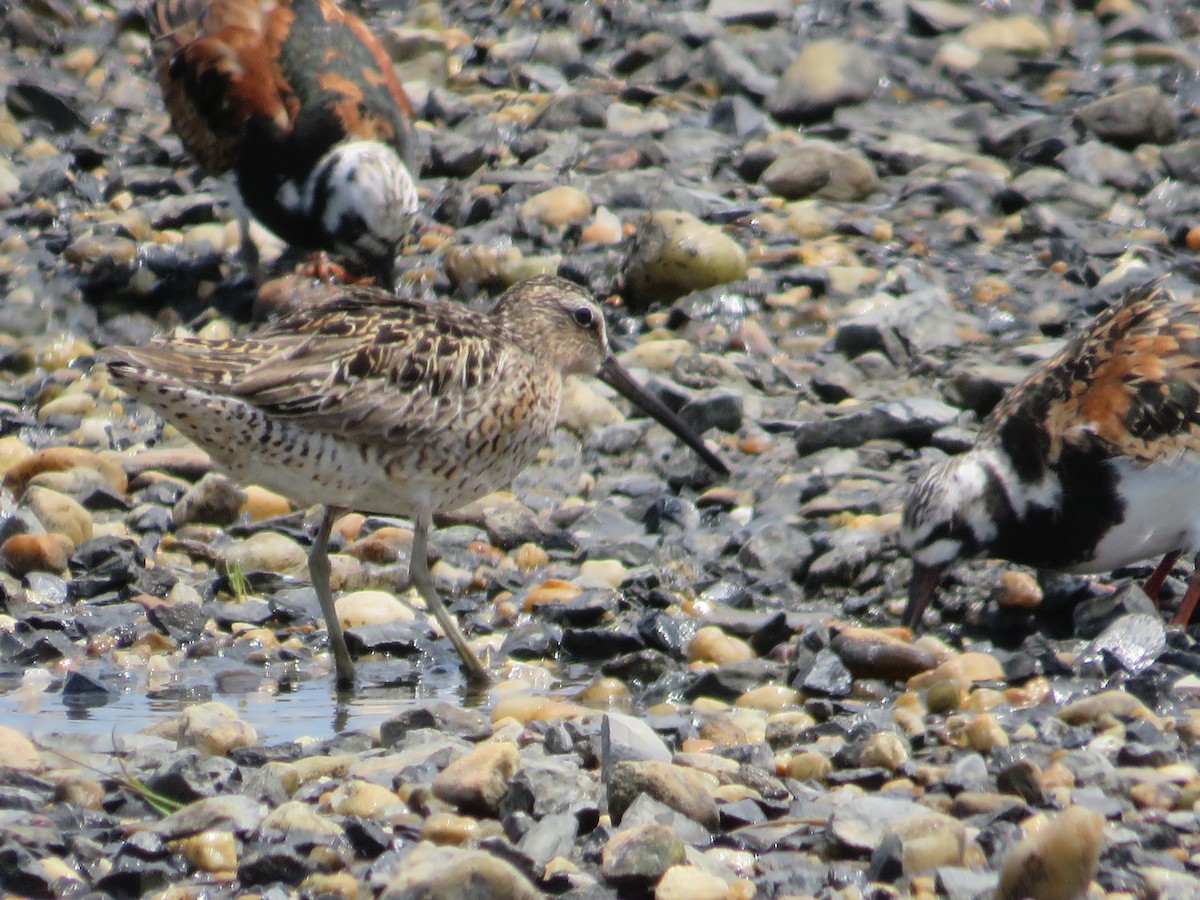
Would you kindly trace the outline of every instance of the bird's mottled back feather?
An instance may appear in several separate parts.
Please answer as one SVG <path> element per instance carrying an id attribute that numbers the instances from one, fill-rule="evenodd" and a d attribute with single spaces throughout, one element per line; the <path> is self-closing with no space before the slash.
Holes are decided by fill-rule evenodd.
<path id="1" fill-rule="evenodd" d="M 1022 469 L 1032 475 L 1037 467 L 1054 467 L 1066 449 L 1082 451 L 1104 458 L 1127 457 L 1144 462 L 1200 451 L 1200 299 L 1176 299 L 1159 279 L 1134 291 L 1101 315 L 1059 353 L 1018 386 L 992 412 L 982 428 L 980 442 L 999 441 Z"/>

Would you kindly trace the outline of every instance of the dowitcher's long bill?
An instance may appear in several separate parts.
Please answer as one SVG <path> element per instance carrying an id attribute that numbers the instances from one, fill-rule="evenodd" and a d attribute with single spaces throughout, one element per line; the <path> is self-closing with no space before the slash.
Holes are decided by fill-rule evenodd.
<path id="1" fill-rule="evenodd" d="M 488 676 L 435 592 L 427 565 L 426 542 L 434 513 L 455 509 L 504 486 L 534 458 L 555 425 L 566 374 L 597 374 L 684 440 L 714 470 L 724 475 L 728 468 L 673 412 L 645 392 L 612 357 L 602 310 L 585 290 L 561 278 L 537 277 L 518 284 L 506 292 L 487 315 L 450 302 L 407 302 L 375 288 L 329 286 L 329 302 L 289 317 L 247 338 L 219 341 L 163 337 L 142 348 L 113 348 L 107 352 L 109 370 L 117 385 L 161 413 L 236 478 L 268 487 L 306 505 L 321 504 L 326 508 L 308 563 L 325 617 L 340 681 L 351 682 L 355 673 L 329 592 L 327 544 L 335 512 L 344 509 L 412 517 L 415 526 L 409 576 L 457 649 L 471 677 L 484 682 Z"/>
<path id="2" fill-rule="evenodd" d="M 915 627 L 935 592 L 941 575 L 958 559 L 986 555 L 1042 568 L 1079 573 L 1105 572 L 1160 555 L 1164 558 L 1144 586 L 1153 600 L 1177 557 L 1183 552 L 1200 561 L 1200 391 L 1200 299 L 1175 297 L 1159 280 L 1132 290 L 1011 392 L 988 417 L 972 450 L 933 467 L 918 481 L 904 509 L 900 540 L 914 560 L 905 623 Z M 1200 596 L 1200 567 L 1190 579 L 1174 622 L 1187 623 Z"/>

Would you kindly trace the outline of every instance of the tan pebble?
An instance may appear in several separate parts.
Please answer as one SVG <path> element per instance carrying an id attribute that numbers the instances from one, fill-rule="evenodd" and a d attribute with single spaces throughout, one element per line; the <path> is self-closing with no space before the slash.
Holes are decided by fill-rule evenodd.
<path id="1" fill-rule="evenodd" d="M 1002 574 L 998 591 L 998 601 L 1001 606 L 1006 608 L 1029 609 L 1036 609 L 1041 606 L 1043 599 L 1043 593 L 1041 588 L 1034 577 L 1027 572 L 1011 570 Z"/>
<path id="2" fill-rule="evenodd" d="M 980 713 L 968 725 L 966 730 L 969 747 L 983 754 L 989 754 L 995 749 L 1009 746 L 1009 738 L 995 717 L 989 713 Z"/>
<path id="3" fill-rule="evenodd" d="M 185 708 L 178 719 L 177 739 L 181 746 L 195 747 L 206 753 L 223 756 L 235 749 L 251 747 L 257 743 L 257 734 L 253 726 L 239 718 L 234 710 L 225 704 L 217 702 L 208 702 Z"/>
<path id="4" fill-rule="evenodd" d="M 238 862 L 237 843 L 234 835 L 231 831 L 209 830 L 168 842 L 168 847 L 181 854 L 197 869 L 208 873 L 236 871 Z"/>
<path id="5" fill-rule="evenodd" d="M 940 813 L 930 813 L 914 816 L 894 823 L 888 831 L 900 839 L 902 851 L 902 867 L 904 874 L 910 875 L 944 866 L 961 864 L 966 842 L 966 833 L 963 824 L 951 816 Z"/>
<path id="6" fill-rule="evenodd" d="M 645 340 L 621 354 L 621 361 L 628 367 L 662 370 L 669 370 L 682 358 L 692 356 L 695 352 L 695 346 L 687 339 L 670 339 Z"/>
<path id="7" fill-rule="evenodd" d="M 80 875 L 72 866 L 59 856 L 50 855 L 43 857 L 38 860 L 45 874 L 48 881 L 52 883 L 62 881 L 69 883 L 82 883 L 83 880 Z M 65 892 L 60 891 L 55 895 L 60 895 Z"/>
<path id="8" fill-rule="evenodd" d="M 730 282 L 745 277 L 748 265 L 744 250 L 717 226 L 707 224 L 688 213 L 666 210 L 649 213 L 638 224 L 634 245 L 623 266 L 627 301 L 639 308 L 654 302 L 667 302 L 692 291 Z"/>
<path id="9" fill-rule="evenodd" d="M 567 430 L 582 434 L 586 434 L 594 428 L 621 423 L 624 419 L 624 414 L 611 400 L 597 392 L 591 385 L 572 374 L 565 380 L 560 402 L 559 425 Z"/>
<path id="10" fill-rule="evenodd" d="M 535 221 L 554 227 L 560 227 L 584 221 L 592 214 L 593 206 L 591 199 L 582 191 L 576 188 L 567 186 L 556 186 L 531 197 L 523 203 L 520 212 L 520 218 L 525 222 Z"/>
<path id="11" fill-rule="evenodd" d="M 245 500 L 241 508 L 240 512 L 247 515 L 251 521 L 256 522 L 275 517 L 287 515 L 291 510 L 291 504 L 285 497 L 256 485 L 249 485 L 244 488 Z"/>
<path id="12" fill-rule="evenodd" d="M 754 708 L 764 710 L 768 712 L 778 712 L 790 709 L 800 705 L 802 697 L 798 691 L 782 685 L 763 685 L 743 693 L 735 702 L 737 706 Z"/>
<path id="13" fill-rule="evenodd" d="M 421 838 L 441 846 L 460 846 L 471 840 L 481 836 L 482 824 L 478 819 L 445 812 L 437 812 L 427 818 L 421 827 Z"/>
<path id="14" fill-rule="evenodd" d="M 971 692 L 967 699 L 965 709 L 976 712 L 981 712 L 992 709 L 1007 702 L 1005 695 L 1002 691 L 989 688 L 977 688 Z"/>
<path id="15" fill-rule="evenodd" d="M 757 894 L 757 888 L 754 882 L 748 878 L 741 878 L 734 881 L 728 888 L 725 900 L 753 900 Z"/>
<path id="16" fill-rule="evenodd" d="M 40 771 L 43 766 L 39 751 L 31 741 L 15 729 L 0 725 L 0 768 L 9 768 L 25 771 Z"/>
<path id="17" fill-rule="evenodd" d="M 407 556 L 411 548 L 413 536 L 411 529 L 395 526 L 383 526 L 353 541 L 346 550 L 347 554 L 361 561 L 385 565 L 393 564 L 402 555 Z"/>
<path id="18" fill-rule="evenodd" d="M 407 622 L 414 621 L 416 616 L 413 610 L 389 592 L 378 590 L 362 590 L 343 595 L 334 602 L 339 621 L 343 628 L 355 628 L 397 622 Z"/>
<path id="19" fill-rule="evenodd" d="M 623 239 L 624 235 L 620 219 L 604 206 L 597 208 L 591 221 L 584 226 L 580 235 L 581 242 L 596 244 L 613 244 L 618 243 Z"/>
<path id="20" fill-rule="evenodd" d="M 1145 719 L 1154 722 L 1158 719 L 1137 697 L 1120 690 L 1108 690 L 1069 703 L 1059 710 L 1058 717 L 1068 724 L 1075 725 L 1095 723 L 1105 715 Z"/>
<path id="21" fill-rule="evenodd" d="M 558 579 L 548 579 L 533 587 L 527 594 L 523 603 L 525 611 L 530 612 L 542 605 L 567 603 L 576 598 L 581 592 L 580 587 L 572 583 Z"/>
<path id="22" fill-rule="evenodd" d="M 277 635 L 270 629 L 262 627 L 252 627 L 238 632 L 236 640 L 239 643 L 249 644 L 264 649 L 278 649 L 280 645 Z"/>
<path id="23" fill-rule="evenodd" d="M 720 665 L 751 660 L 756 656 L 749 644 L 738 638 L 728 635 L 717 626 L 704 626 L 697 630 L 688 647 L 688 661 L 693 662 L 710 662 Z"/>
<path id="24" fill-rule="evenodd" d="M 344 830 L 338 823 L 319 815 L 308 805 L 299 801 L 286 801 L 271 811 L 262 822 L 262 830 L 266 832 L 295 833 L 326 836 L 338 838 L 344 837 Z M 294 773 L 289 773 L 287 769 L 279 768 L 279 774 L 286 776 L 285 783 L 293 793 Z"/>
<path id="25" fill-rule="evenodd" d="M 357 900 L 366 895 L 358 879 L 351 872 L 315 872 L 306 876 L 299 886 L 301 896 L 332 898 L 336 900 Z"/>
<path id="26" fill-rule="evenodd" d="M 579 575 L 572 581 L 582 589 L 597 588 L 618 588 L 625 578 L 627 570 L 623 563 L 614 559 L 591 559 L 583 562 L 580 566 Z"/>
<path id="27" fill-rule="evenodd" d="M 359 513 L 349 513 L 340 517 L 334 522 L 332 530 L 345 541 L 350 542 L 358 538 L 363 524 L 366 520 L 365 516 Z"/>
<path id="28" fill-rule="evenodd" d="M 968 47 L 981 52 L 1005 53 L 1036 56 L 1051 50 L 1051 38 L 1044 26 L 1034 17 L 1029 15 L 1011 15 L 1007 16 L 992 16 L 978 21 L 968 26 L 960 35 L 961 42 Z"/>
<path id="29" fill-rule="evenodd" d="M 295 539 L 282 534 L 265 530 L 253 534 L 225 549 L 223 554 L 226 565 L 235 565 L 245 573 L 267 571 L 285 575 L 299 575 L 307 573 L 307 553 Z"/>
<path id="30" fill-rule="evenodd" d="M 859 765 L 863 767 L 881 767 L 894 772 L 909 760 L 909 751 L 906 743 L 897 733 L 890 731 L 880 731 L 871 735 L 864 744 L 859 756 Z"/>
<path id="31" fill-rule="evenodd" d="M 1186 234 L 1185 241 L 1187 248 L 1193 251 L 1200 251 L 1200 226 L 1196 226 L 1189 229 Z"/>
<path id="32" fill-rule="evenodd" d="M 910 678 L 907 683 L 907 687 L 919 690 L 936 683 L 951 680 L 955 682 L 965 691 L 976 681 L 1004 681 L 1004 671 L 998 660 L 989 654 L 978 652 L 967 652 L 953 656 L 930 671 L 921 673 Z"/>
<path id="33" fill-rule="evenodd" d="M 34 455 L 34 451 L 30 448 L 18 437 L 13 434 L 0 438 L 0 475 L 7 475 L 10 469 L 27 460 Z"/>
<path id="34" fill-rule="evenodd" d="M 97 810 L 101 809 L 106 795 L 103 785 L 96 779 L 86 775 L 78 774 L 73 774 L 56 780 L 55 798 L 57 802 L 72 803 L 83 808 Z"/>
<path id="35" fill-rule="evenodd" d="M 37 412 L 39 422 L 45 422 L 56 416 L 77 417 L 89 416 L 96 411 L 97 405 L 94 397 L 83 393 L 65 393 L 39 405 Z"/>
<path id="36" fill-rule="evenodd" d="M 520 755 L 516 744 L 506 741 L 490 741 L 476 747 L 451 763 L 435 777 L 432 783 L 432 791 L 436 797 L 465 811 L 494 815 L 509 789 L 509 782 L 520 766 Z"/>
<path id="37" fill-rule="evenodd" d="M 823 754 L 816 751 L 801 751 L 790 758 L 787 762 L 784 770 L 787 777 L 802 781 L 824 781 L 833 771 L 832 762 Z"/>
<path id="38" fill-rule="evenodd" d="M 381 785 L 354 778 L 337 789 L 329 796 L 329 807 L 336 815 L 351 816 L 372 819 L 385 812 L 404 808 L 398 796 L 392 791 Z"/>
<path id="39" fill-rule="evenodd" d="M 748 743 L 748 737 L 745 730 L 726 715 L 719 714 L 710 716 L 702 720 L 699 726 L 699 732 L 700 738 L 715 747 L 727 747 L 736 746 Z"/>
<path id="40" fill-rule="evenodd" d="M 655 900 L 725 900 L 728 887 L 724 879 L 708 873 L 698 867 L 689 865 L 676 865 L 666 869 L 655 888 L 654 895 Z"/>
<path id="41" fill-rule="evenodd" d="M 26 492 L 22 502 L 28 507 L 47 530 L 60 533 L 74 543 L 79 544 L 93 536 L 92 516 L 85 508 L 70 496 L 40 486 L 30 486 Z"/>
<path id="42" fill-rule="evenodd" d="M 13 573 L 22 576 L 32 571 L 61 572 L 65 570 L 75 547 L 74 542 L 65 535 L 57 533 L 45 533 L 41 534 L 21 534 L 10 537 L 0 546 L 0 555 Z"/>
<path id="43" fill-rule="evenodd" d="M 122 468 L 113 460 L 81 448 L 71 447 L 54 447 L 39 451 L 15 464 L 5 473 L 4 484 L 20 496 L 31 478 L 43 471 L 63 471 L 78 467 L 89 468 L 100 472 L 118 493 L 123 493 L 127 490 L 128 480 Z"/>
<path id="44" fill-rule="evenodd" d="M 1073 900 L 1086 894 L 1097 869 L 1104 832 L 1104 817 L 1094 811 L 1078 805 L 1070 807 L 1027 835 L 1008 852 L 1002 864 L 996 895 L 997 900 Z"/>
<path id="45" fill-rule="evenodd" d="M 498 699 L 492 710 L 492 722 L 497 723 L 506 718 L 511 718 L 523 724 L 532 721 L 553 721 L 578 718 L 589 713 L 588 709 L 580 705 L 546 697 L 540 697 L 528 694 L 515 694 Z"/>
<path id="46" fill-rule="evenodd" d="M 631 693 L 627 685 L 619 679 L 614 677 L 601 677 L 592 682 L 575 695 L 574 699 L 580 703 L 593 709 L 625 711 L 632 708 L 632 698 Z"/>
<path id="47" fill-rule="evenodd" d="M 513 562 L 520 571 L 526 572 L 543 567 L 549 563 L 549 556 L 545 549 L 536 544 L 527 542 L 521 545 L 513 554 Z"/>
<path id="48" fill-rule="evenodd" d="M 1011 285 L 1004 279 L 997 276 L 984 276 L 976 281 L 971 288 L 974 301 L 984 305 L 992 305 L 1005 297 L 1010 295 L 1012 291 Z"/>

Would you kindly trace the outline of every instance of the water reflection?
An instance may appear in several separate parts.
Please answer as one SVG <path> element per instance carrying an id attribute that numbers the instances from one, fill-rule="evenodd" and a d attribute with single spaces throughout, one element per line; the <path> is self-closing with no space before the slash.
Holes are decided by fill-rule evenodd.
<path id="1" fill-rule="evenodd" d="M 333 676 L 293 674 L 275 679 L 264 672 L 245 669 L 207 675 L 183 673 L 170 685 L 149 691 L 145 682 L 134 677 L 88 675 L 112 688 L 106 695 L 94 692 L 82 697 L 63 690 L 67 681 L 40 669 L 0 671 L 0 724 L 32 736 L 59 733 L 103 735 L 131 734 L 175 716 L 186 706 L 209 700 L 224 702 L 258 731 L 260 745 L 288 741 L 304 737 L 323 739 L 339 733 L 369 731 L 412 704 L 438 698 L 462 706 L 478 706 L 487 696 L 470 696 L 456 665 L 430 667 L 392 660 L 364 663 L 360 668 L 362 686 L 351 692 L 337 692 Z"/>

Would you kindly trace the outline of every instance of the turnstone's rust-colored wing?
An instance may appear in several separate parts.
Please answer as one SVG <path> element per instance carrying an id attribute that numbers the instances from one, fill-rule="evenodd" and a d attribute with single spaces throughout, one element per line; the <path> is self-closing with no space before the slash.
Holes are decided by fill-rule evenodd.
<path id="1" fill-rule="evenodd" d="M 1159 279 L 1135 290 L 1096 319 L 1094 324 L 1007 396 L 990 415 L 981 434 L 981 441 L 998 440 L 1023 474 L 1032 475 L 1058 463 L 1065 449 L 1073 449 L 1108 457 L 1126 457 L 1147 462 L 1185 452 L 1200 452 L 1200 299 L 1177 300 Z"/>
<path id="2" fill-rule="evenodd" d="M 313 137 L 312 159 L 343 138 L 378 140 L 391 145 L 406 159 L 411 155 L 410 123 L 414 111 L 383 47 L 360 19 L 327 0 L 153 0 L 145 14 L 153 41 L 157 75 L 175 128 L 189 153 L 209 172 L 220 173 L 234 168 L 244 148 L 242 142 L 251 120 L 286 135 L 296 130 Z"/>

